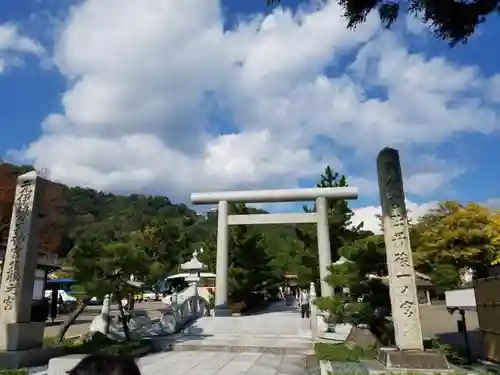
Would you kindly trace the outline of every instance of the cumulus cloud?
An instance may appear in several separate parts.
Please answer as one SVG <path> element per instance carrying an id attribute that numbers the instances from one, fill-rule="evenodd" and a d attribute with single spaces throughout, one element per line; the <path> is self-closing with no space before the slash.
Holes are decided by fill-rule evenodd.
<path id="1" fill-rule="evenodd" d="M 52 179 L 107 190 L 139 190 L 161 192 L 175 198 L 185 198 L 190 191 L 209 189 L 291 187 L 301 180 L 316 177 L 327 164 L 348 175 L 371 195 L 376 191 L 374 172 L 376 150 L 388 145 L 399 148 L 405 156 L 406 189 L 418 195 L 441 188 L 464 171 L 451 162 L 421 153 L 419 147 L 446 141 L 451 137 L 466 132 L 492 133 L 500 125 L 495 101 L 486 94 L 497 86 L 475 67 L 459 66 L 442 58 L 408 51 L 402 38 L 392 32 L 383 31 L 376 16 L 354 31 L 347 30 L 336 2 L 315 2 L 294 12 L 279 7 L 269 14 L 247 17 L 228 29 L 218 0 L 107 0 L 87 0 L 73 7 L 60 32 L 55 47 L 54 62 L 68 82 L 68 88 L 62 97 L 62 112 L 49 114 L 42 125 L 43 133 L 40 138 L 12 155 L 50 170 Z M 319 139 L 326 139 L 331 146 L 318 148 Z"/>
<path id="2" fill-rule="evenodd" d="M 364 208 L 353 209 L 354 215 L 352 221 L 355 226 L 356 226 L 363 222 L 363 227 L 365 230 L 369 230 L 377 234 L 381 233 L 379 220 L 376 215 L 381 215 L 381 206 L 369 206 Z M 409 220 L 416 220 L 438 206 L 438 201 L 433 201 L 427 202 L 420 204 L 415 203 L 407 200 L 406 203 Z"/>
<path id="3" fill-rule="evenodd" d="M 23 57 L 26 55 L 30 55 L 41 56 L 44 52 L 44 48 L 36 41 L 20 33 L 17 26 L 13 24 L 6 23 L 4 24 L 0 24 L 0 74 L 4 73 L 9 67 L 23 65 Z"/>

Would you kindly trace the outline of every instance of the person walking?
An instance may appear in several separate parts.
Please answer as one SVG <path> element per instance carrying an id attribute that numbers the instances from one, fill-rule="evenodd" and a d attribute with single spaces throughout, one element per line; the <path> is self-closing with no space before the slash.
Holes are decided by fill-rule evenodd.
<path id="1" fill-rule="evenodd" d="M 307 289 L 302 289 L 300 293 L 299 304 L 300 304 L 301 312 L 302 319 L 307 318 L 309 318 L 310 314 L 310 297 L 309 293 Z"/>

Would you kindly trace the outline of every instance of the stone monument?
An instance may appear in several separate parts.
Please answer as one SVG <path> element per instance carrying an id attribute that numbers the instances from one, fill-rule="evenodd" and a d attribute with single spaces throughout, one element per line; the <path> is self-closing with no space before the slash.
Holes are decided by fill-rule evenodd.
<path id="1" fill-rule="evenodd" d="M 410 242 L 401 168 L 398 151 L 390 148 L 385 148 L 379 154 L 377 160 L 378 179 L 382 212 L 384 236 L 389 277 L 389 285 L 392 315 L 394 325 L 396 348 L 380 348 L 378 360 L 389 368 L 400 369 L 449 369 L 449 364 L 444 356 L 431 351 L 424 351 L 417 293 Z"/>
<path id="2" fill-rule="evenodd" d="M 0 351 L 20 351 L 42 347 L 44 334 L 45 322 L 31 322 L 30 317 L 35 274 L 37 266 L 39 245 L 39 222 L 40 218 L 39 209 L 43 202 L 45 188 L 47 181 L 38 177 L 36 172 L 32 171 L 18 177 L 14 203 L 11 220 L 0 288 Z"/>
<path id="3" fill-rule="evenodd" d="M 196 315 L 200 314 L 200 313 L 204 315 L 204 311 L 200 310 L 199 298 L 198 289 L 198 285 L 200 281 L 200 272 L 207 267 L 198 259 L 198 251 L 195 250 L 192 255 L 191 259 L 180 266 L 181 269 L 188 272 L 188 275 L 185 279 L 193 289 L 195 299 L 190 299 L 189 304 L 190 309 L 195 309 Z M 203 249 L 201 247 L 199 253 L 203 253 Z M 193 302 L 196 305 L 192 305 Z M 195 311 L 191 310 L 189 311 Z"/>

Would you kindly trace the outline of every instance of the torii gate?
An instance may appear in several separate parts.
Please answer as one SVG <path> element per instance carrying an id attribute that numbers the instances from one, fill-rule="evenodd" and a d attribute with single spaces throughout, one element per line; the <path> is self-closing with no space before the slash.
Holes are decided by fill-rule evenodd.
<path id="1" fill-rule="evenodd" d="M 321 296 L 330 296 L 334 293 L 333 289 L 325 280 L 328 273 L 327 268 L 332 264 L 328 220 L 328 210 L 327 199 L 333 199 L 337 200 L 358 199 L 358 189 L 354 187 L 334 187 L 330 188 L 283 189 L 273 190 L 239 191 L 191 193 L 191 202 L 196 205 L 207 204 L 218 204 L 217 250 L 216 263 L 216 277 L 215 316 L 226 316 L 230 314 L 228 308 L 228 246 L 229 242 L 228 231 L 228 225 L 280 224 L 314 223 L 317 227 L 317 233 L 319 264 L 321 283 Z M 299 202 L 301 201 L 315 201 L 316 212 L 310 213 L 285 213 L 238 215 L 228 215 L 228 203 L 260 203 L 283 202 Z"/>

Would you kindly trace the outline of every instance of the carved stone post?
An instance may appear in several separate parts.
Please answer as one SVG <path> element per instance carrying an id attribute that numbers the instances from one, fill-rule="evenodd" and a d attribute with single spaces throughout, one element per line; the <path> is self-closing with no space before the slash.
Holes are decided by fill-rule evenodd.
<path id="1" fill-rule="evenodd" d="M 43 341 L 44 323 L 30 323 L 33 290 L 38 258 L 38 253 L 40 241 L 39 224 L 39 211 L 43 202 L 45 186 L 47 181 L 37 177 L 37 172 L 33 171 L 18 177 L 15 198 L 11 220 L 0 289 L 0 350 L 19 350 L 41 345 Z"/>
<path id="2" fill-rule="evenodd" d="M 309 291 L 310 297 L 310 324 L 312 336 L 313 341 L 317 340 L 318 336 L 318 317 L 317 308 L 315 304 L 316 296 L 316 290 L 314 282 L 311 282 L 310 285 L 310 293 Z"/>
<path id="3" fill-rule="evenodd" d="M 220 201 L 218 205 L 218 215 L 217 238 L 216 270 L 215 306 L 215 316 L 226 316 L 231 315 L 228 306 L 228 290 L 229 246 L 228 212 L 228 201 Z"/>
<path id="4" fill-rule="evenodd" d="M 418 300 L 409 235 L 407 215 L 400 162 L 398 153 L 396 149 L 385 148 L 378 154 L 377 163 L 378 177 L 383 220 L 383 225 L 389 276 L 389 284 L 392 313 L 395 331 L 396 348 L 380 348 L 377 359 L 387 367 L 395 370 L 408 369 L 427 369 L 433 371 L 446 370 L 450 368 L 445 356 L 439 353 L 428 351 L 424 351 Z"/>
<path id="5" fill-rule="evenodd" d="M 407 215 L 400 162 L 397 150 L 386 148 L 379 153 L 377 161 L 378 176 L 385 242 L 389 276 L 389 283 L 392 311 L 392 315 L 394 322 L 396 347 L 401 350 L 423 350 L 423 344 L 418 301 L 409 235 Z"/>
<path id="6" fill-rule="evenodd" d="M 324 297 L 334 296 L 334 289 L 326 280 L 329 273 L 328 267 L 332 266 L 331 250 L 330 237 L 328 219 L 328 204 L 325 197 L 316 198 L 317 231 L 318 251 L 321 296 Z"/>

